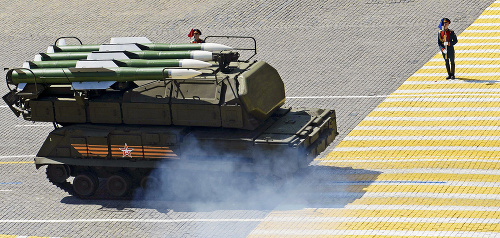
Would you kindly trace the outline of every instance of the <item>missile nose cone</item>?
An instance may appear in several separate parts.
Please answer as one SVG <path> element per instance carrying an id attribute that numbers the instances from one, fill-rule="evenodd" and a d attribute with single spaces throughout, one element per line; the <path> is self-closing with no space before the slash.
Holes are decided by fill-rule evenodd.
<path id="1" fill-rule="evenodd" d="M 209 61 L 212 60 L 212 52 L 207 51 L 195 50 L 193 51 L 191 51 L 191 58 L 193 59 L 205 61 Z"/>
<path id="2" fill-rule="evenodd" d="M 201 49 L 207 51 L 217 51 L 232 50 L 233 48 L 228 46 L 216 43 L 202 43 L 201 45 Z"/>
<path id="3" fill-rule="evenodd" d="M 169 76 L 174 79 L 188 79 L 202 74 L 202 72 L 190 69 L 169 69 L 168 72 Z"/>
<path id="4" fill-rule="evenodd" d="M 186 59 L 181 59 L 183 60 L 179 60 L 179 66 L 183 68 L 204 68 L 212 66 L 212 64 L 200 60 Z"/>

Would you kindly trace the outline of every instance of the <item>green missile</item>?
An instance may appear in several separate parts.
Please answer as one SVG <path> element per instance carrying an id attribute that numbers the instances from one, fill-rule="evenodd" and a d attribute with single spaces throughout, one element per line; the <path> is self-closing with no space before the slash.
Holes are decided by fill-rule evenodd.
<path id="1" fill-rule="evenodd" d="M 170 67 L 193 68 L 204 68 L 212 66 L 212 64 L 203 61 L 191 59 L 158 59 L 154 60 L 138 59 L 122 59 L 113 61 L 118 67 Z M 38 68 L 65 68 L 76 67 L 78 60 L 61 60 L 59 61 L 28 61 L 23 64 L 23 68 L 37 69 Z"/>
<path id="2" fill-rule="evenodd" d="M 125 67 L 123 68 L 63 68 L 33 69 L 29 70 L 25 69 L 12 69 L 7 72 L 7 81 L 15 84 L 24 83 L 35 83 L 35 75 L 36 77 L 36 83 L 55 84 L 64 84 L 76 82 L 89 82 L 112 81 L 120 82 L 146 80 L 164 80 L 164 73 L 167 78 L 178 79 L 188 79 L 203 73 L 190 69 L 167 69 L 160 67 L 141 68 Z"/>
<path id="3" fill-rule="evenodd" d="M 232 50 L 231 47 L 216 43 L 208 43 L 194 44 L 190 43 L 182 44 L 156 43 L 144 43 L 140 44 L 115 44 L 93 45 L 65 45 L 49 46 L 46 53 L 67 52 L 81 52 L 102 51 L 117 50 L 115 48 L 122 46 L 133 45 L 137 47 L 142 50 L 165 51 L 182 51 L 201 50 L 214 52 L 217 51 Z"/>
<path id="4" fill-rule="evenodd" d="M 212 52 L 195 50 L 196 51 L 136 51 L 132 52 L 126 51 L 122 51 L 128 58 L 135 59 L 194 59 L 206 61 L 212 60 Z M 99 59 L 92 56 L 101 53 L 110 53 L 108 52 L 65 52 L 61 53 L 41 53 L 35 56 L 34 61 L 64 60 L 70 60 L 93 59 Z"/>
<path id="5" fill-rule="evenodd" d="M 64 68 L 75 67 L 78 60 L 61 60 L 57 61 L 53 60 L 55 61 L 28 61 L 24 63 L 22 67 L 25 68 L 35 69 L 36 68 Z"/>

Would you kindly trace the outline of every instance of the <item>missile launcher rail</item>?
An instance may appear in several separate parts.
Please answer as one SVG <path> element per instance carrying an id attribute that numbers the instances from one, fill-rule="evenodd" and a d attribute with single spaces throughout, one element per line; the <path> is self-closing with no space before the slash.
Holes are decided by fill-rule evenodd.
<path id="1" fill-rule="evenodd" d="M 286 98 L 283 81 L 276 70 L 266 62 L 248 60 L 256 55 L 256 48 L 232 48 L 211 42 L 207 47 L 219 50 L 201 61 L 190 61 L 183 66 L 180 58 L 159 61 L 153 57 L 142 59 L 130 59 L 131 55 L 161 55 L 168 51 L 151 51 L 192 47 L 188 44 L 165 44 L 151 43 L 147 38 L 113 38 L 108 45 L 82 45 L 65 45 L 60 44 L 63 37 L 47 50 L 60 54 L 55 61 L 46 57 L 36 57 L 37 61 L 25 63 L 23 68 L 10 69 L 5 76 L 10 91 L 2 98 L 17 116 L 35 122 L 52 122 L 55 126 L 35 157 L 35 164 L 37 168 L 47 165 L 47 177 L 52 183 L 70 193 L 82 197 L 92 197 L 99 186 L 100 179 L 106 179 L 106 191 L 114 197 L 125 197 L 138 187 L 156 187 L 161 181 L 151 173 L 155 169 L 170 171 L 201 171 L 251 173 L 259 177 L 285 177 L 308 165 L 311 160 L 328 146 L 338 134 L 334 110 L 310 108 L 295 109 L 283 106 Z M 255 53 L 246 60 L 240 60 L 238 51 L 249 50 Z M 71 56 L 76 52 L 88 58 L 75 60 Z M 193 44 L 202 49 L 204 44 Z M 74 177 L 73 182 L 68 182 L 68 177 Z M 142 51 L 126 51 L 138 48 Z"/>

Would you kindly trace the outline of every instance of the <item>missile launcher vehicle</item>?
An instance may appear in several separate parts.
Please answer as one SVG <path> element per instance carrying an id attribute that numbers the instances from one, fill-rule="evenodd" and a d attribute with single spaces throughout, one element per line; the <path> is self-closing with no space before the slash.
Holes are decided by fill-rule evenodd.
<path id="1" fill-rule="evenodd" d="M 62 43 L 67 38 L 59 38 L 46 52 L 35 55 L 35 60 L 24 63 L 23 67 L 9 69 L 6 74 L 7 85 L 10 91 L 2 98 L 15 114 L 29 121 L 53 123 L 54 129 L 48 136 L 34 159 L 36 168 L 47 166 L 46 173 L 50 182 L 70 193 L 82 197 L 92 197 L 103 182 L 105 192 L 115 197 L 127 197 L 136 187 L 157 187 L 162 181 L 151 172 L 156 169 L 167 171 L 201 171 L 251 173 L 258 177 L 284 178 L 304 167 L 333 141 L 337 133 L 335 110 L 311 108 L 284 108 L 285 94 L 284 84 L 276 69 L 264 61 L 250 61 L 256 55 L 256 47 L 246 48 L 233 48 L 216 43 L 194 44 L 159 44 L 142 37 L 112 38 L 110 44 L 94 45 L 80 45 L 67 45 Z M 242 51 L 250 51 L 251 56 L 247 59 L 239 59 Z M 240 38 L 256 40 L 252 38 L 224 36 L 225 39 Z"/>

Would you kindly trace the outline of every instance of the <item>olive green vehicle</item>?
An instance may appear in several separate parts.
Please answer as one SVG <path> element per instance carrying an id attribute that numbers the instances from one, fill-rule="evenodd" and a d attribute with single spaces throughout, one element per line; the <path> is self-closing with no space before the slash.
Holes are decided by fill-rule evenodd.
<path id="1" fill-rule="evenodd" d="M 62 45 L 59 38 L 49 51 L 24 64 L 24 68 L 9 69 L 6 78 L 10 92 L 2 97 L 16 115 L 33 122 L 52 122 L 54 127 L 35 157 L 36 169 L 47 165 L 46 173 L 49 181 L 72 194 L 82 197 L 92 197 L 103 181 L 108 194 L 118 197 L 126 196 L 137 187 L 157 186 L 160 180 L 152 174 L 153 169 L 228 172 L 254 173 L 258 177 L 285 177 L 308 165 L 310 161 L 330 144 L 337 134 L 336 118 L 334 110 L 311 108 L 296 109 L 283 106 L 286 98 L 284 84 L 277 71 L 265 61 L 239 60 L 241 51 L 249 51 L 255 55 L 256 48 L 244 49 L 225 47 L 203 51 L 203 44 L 155 44 L 144 38 L 115 38 L 104 48 L 98 45 Z M 182 59 L 197 60 L 198 65 L 189 64 L 182 66 Z M 226 37 L 226 39 L 243 38 L 255 42 L 254 38 Z"/>

